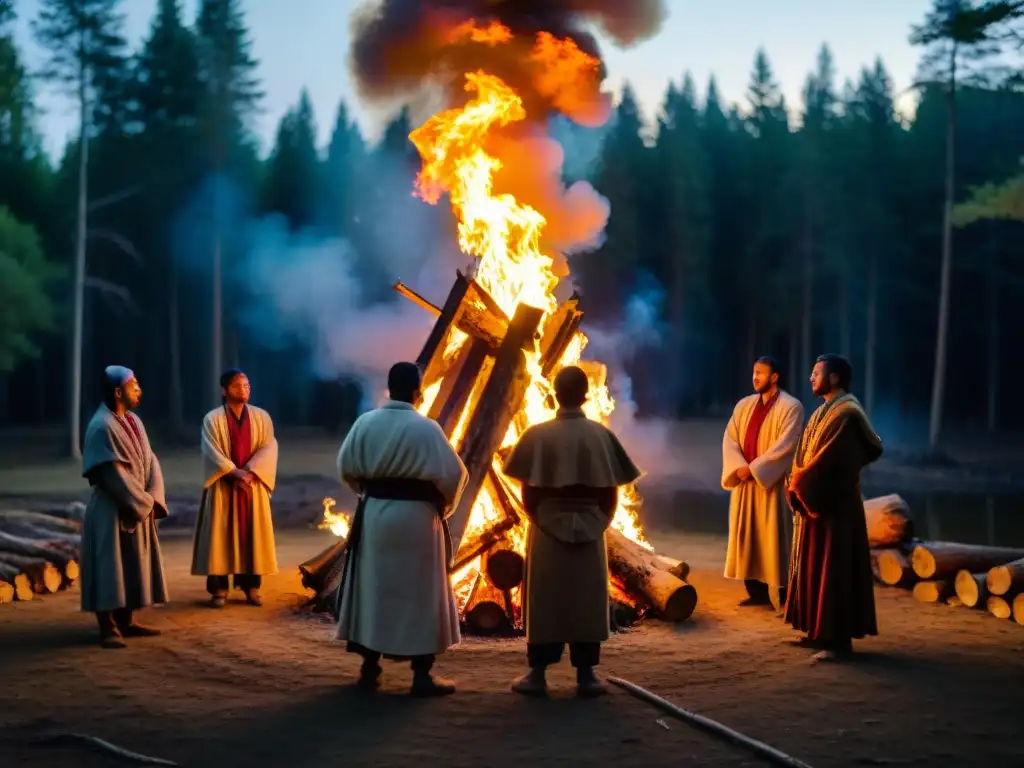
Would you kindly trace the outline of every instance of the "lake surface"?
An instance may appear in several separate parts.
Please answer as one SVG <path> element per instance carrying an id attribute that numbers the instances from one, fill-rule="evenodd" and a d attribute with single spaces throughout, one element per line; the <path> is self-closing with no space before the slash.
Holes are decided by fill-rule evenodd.
<path id="1" fill-rule="evenodd" d="M 960 493 L 918 493 L 864 488 L 867 497 L 897 492 L 905 499 L 911 508 L 916 536 L 924 540 L 940 540 L 1024 548 L 1024 493 L 994 494 Z M 728 536 L 728 494 L 702 491 L 670 491 L 652 489 L 644 491 L 645 508 L 641 513 L 644 524 L 656 530 L 669 530 L 708 535 Z"/>

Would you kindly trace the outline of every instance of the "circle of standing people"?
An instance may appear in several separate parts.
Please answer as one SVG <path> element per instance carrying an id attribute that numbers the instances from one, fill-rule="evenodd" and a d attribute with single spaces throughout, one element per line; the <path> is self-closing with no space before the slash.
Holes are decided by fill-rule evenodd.
<path id="1" fill-rule="evenodd" d="M 753 367 L 754 394 L 739 401 L 724 434 L 722 486 L 731 493 L 725 577 L 745 581 L 748 605 L 771 605 L 805 636 L 797 643 L 816 651 L 816 660 L 838 659 L 852 651 L 852 639 L 877 634 L 866 527 L 859 484 L 860 469 L 881 457 L 881 442 L 850 388 L 853 368 L 840 355 L 822 355 L 811 373 L 812 392 L 824 401 L 803 427 L 803 406 L 779 387 L 779 366 L 772 357 L 758 358 Z M 362 659 L 357 685 L 370 692 L 380 686 L 383 659 L 409 661 L 412 672 L 411 694 L 430 697 L 454 693 L 456 685 L 432 673 L 436 657 L 460 642 L 458 609 L 449 576 L 452 554 L 447 524 L 467 484 L 467 469 L 439 425 L 416 410 L 422 398 L 420 369 L 413 363 L 397 363 L 388 374 L 389 400 L 355 420 L 336 459 L 340 479 L 360 497 L 348 538 L 335 636 Z M 595 672 L 609 630 L 606 532 L 617 508 L 619 488 L 634 483 L 642 475 L 612 431 L 583 414 L 590 386 L 582 369 L 568 365 L 554 378 L 555 419 L 526 429 L 505 462 L 504 474 L 521 485 L 521 497 L 529 520 L 523 605 L 528 670 L 510 689 L 527 697 L 547 695 L 546 668 L 559 662 L 568 645 L 570 663 L 576 670 L 578 695 L 589 698 L 608 692 Z M 92 487 L 82 531 L 81 610 L 96 614 L 103 648 L 124 648 L 127 640 L 161 634 L 135 621 L 137 610 L 169 601 L 156 521 L 168 516 L 163 476 L 142 421 L 136 413 L 143 391 L 131 369 L 114 365 L 104 369 L 103 400 L 86 427 L 82 473 Z M 205 415 L 202 426 L 203 488 L 195 529 L 191 574 L 205 577 L 211 607 L 224 608 L 232 584 L 252 606 L 261 606 L 261 578 L 278 572 L 270 501 L 276 482 L 278 447 L 269 413 L 248 403 L 252 387 L 243 371 L 231 368 L 221 376 L 222 404 Z"/>

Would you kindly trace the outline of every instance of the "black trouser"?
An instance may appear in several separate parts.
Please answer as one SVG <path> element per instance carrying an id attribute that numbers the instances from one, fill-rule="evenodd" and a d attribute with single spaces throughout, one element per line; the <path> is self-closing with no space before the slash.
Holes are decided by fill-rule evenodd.
<path id="1" fill-rule="evenodd" d="M 388 656 L 384 658 L 398 660 L 409 660 L 414 674 L 429 674 L 435 662 L 435 654 L 429 654 L 409 657 L 396 657 Z M 363 657 L 363 668 L 370 668 L 379 666 L 381 658 L 385 656 L 381 653 L 370 649 L 357 643 L 349 642 L 346 647 L 349 652 L 356 653 Z"/>
<path id="2" fill-rule="evenodd" d="M 770 588 L 766 583 L 756 580 L 749 580 L 743 580 L 750 599 L 762 603 L 767 604 L 771 604 L 771 597 Z M 780 588 L 780 594 L 779 599 L 781 604 L 786 603 L 786 585 Z"/>
<path id="3" fill-rule="evenodd" d="M 566 643 L 551 643 L 541 644 L 527 643 L 528 664 L 532 669 L 543 668 L 560 662 Z M 570 660 L 572 666 L 576 668 L 590 668 L 598 665 L 600 661 L 600 642 L 570 642 L 569 646 Z"/>
<path id="4" fill-rule="evenodd" d="M 210 595 L 226 595 L 229 590 L 229 576 L 225 575 L 211 575 L 207 577 L 207 590 Z M 235 574 L 233 578 L 234 587 L 247 592 L 261 587 L 261 576 L 250 574 Z"/>
<path id="5" fill-rule="evenodd" d="M 101 635 L 106 637 L 129 626 L 132 624 L 133 613 L 132 609 L 122 608 L 117 610 L 96 613 Z"/>

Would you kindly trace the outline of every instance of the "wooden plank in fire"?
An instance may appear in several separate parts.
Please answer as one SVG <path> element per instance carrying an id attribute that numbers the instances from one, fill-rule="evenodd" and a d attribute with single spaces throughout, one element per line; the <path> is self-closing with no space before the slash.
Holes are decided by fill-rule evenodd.
<path id="1" fill-rule="evenodd" d="M 457 551 L 464 535 L 472 507 L 492 464 L 494 455 L 500 446 L 515 414 L 521 409 L 530 378 L 523 349 L 531 344 L 543 314 L 543 310 L 521 304 L 517 309 L 482 392 L 470 418 L 459 448 L 459 453 L 469 472 L 469 479 L 458 507 L 449 520 L 452 543 Z"/>
<path id="2" fill-rule="evenodd" d="M 487 344 L 481 340 L 473 338 L 462 346 L 454 363 L 446 370 L 438 392 L 427 416 L 437 421 L 450 439 L 466 406 L 486 360 L 489 349 Z"/>

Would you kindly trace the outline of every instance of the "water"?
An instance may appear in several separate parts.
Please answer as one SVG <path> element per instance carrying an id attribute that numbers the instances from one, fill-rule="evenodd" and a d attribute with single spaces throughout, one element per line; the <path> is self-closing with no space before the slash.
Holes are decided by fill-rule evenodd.
<path id="1" fill-rule="evenodd" d="M 867 497 L 897 492 L 909 503 L 914 522 L 916 536 L 923 540 L 939 540 L 1024 548 L 1024 493 L 992 494 L 966 493 L 919 493 L 865 488 Z M 644 523 L 655 530 L 670 530 L 707 535 L 728 536 L 728 494 L 703 491 L 665 491 L 649 490 L 644 492 L 645 506 L 642 515 Z"/>

